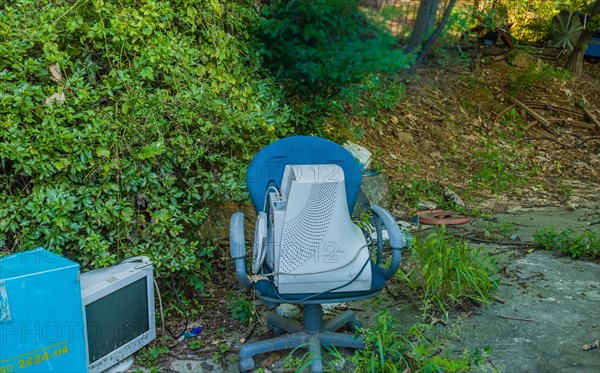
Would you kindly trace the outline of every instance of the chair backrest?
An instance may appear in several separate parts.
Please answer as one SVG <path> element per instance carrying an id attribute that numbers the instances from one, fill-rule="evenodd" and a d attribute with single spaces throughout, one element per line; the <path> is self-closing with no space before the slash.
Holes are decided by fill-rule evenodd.
<path id="1" fill-rule="evenodd" d="M 262 211 L 264 203 L 266 190 L 270 185 L 281 187 L 285 165 L 328 164 L 335 164 L 341 167 L 344 171 L 347 202 L 350 214 L 352 213 L 360 188 L 362 177 L 358 162 L 351 153 L 338 144 L 322 138 L 309 136 L 293 136 L 276 141 L 264 148 L 256 154 L 249 166 L 246 177 L 247 185 L 251 199 L 256 210 Z"/>

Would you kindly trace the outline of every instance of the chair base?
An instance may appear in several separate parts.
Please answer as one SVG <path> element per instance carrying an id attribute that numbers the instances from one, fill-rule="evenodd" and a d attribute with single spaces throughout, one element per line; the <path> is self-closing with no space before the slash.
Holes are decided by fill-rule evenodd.
<path id="1" fill-rule="evenodd" d="M 269 313 L 267 321 L 268 328 L 278 335 L 284 331 L 290 333 L 267 340 L 242 344 L 240 348 L 240 354 L 239 371 L 244 372 L 255 368 L 253 357 L 258 354 L 281 350 L 292 349 L 299 347 L 308 350 L 311 361 L 310 366 L 312 372 L 323 372 L 321 346 L 332 346 L 362 349 L 365 345 L 362 339 L 351 334 L 336 333 L 335 331 L 346 325 L 350 325 L 353 329 L 361 325 L 353 311 L 346 311 L 327 323 L 323 323 L 323 312 L 321 304 L 305 304 L 304 309 L 304 325 L 296 321 L 281 316 L 275 313 Z"/>

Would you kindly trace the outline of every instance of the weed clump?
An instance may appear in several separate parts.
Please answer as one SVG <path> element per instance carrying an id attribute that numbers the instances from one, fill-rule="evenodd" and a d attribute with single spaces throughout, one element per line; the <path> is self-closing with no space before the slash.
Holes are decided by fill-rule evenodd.
<path id="1" fill-rule="evenodd" d="M 572 229 L 565 229 L 557 231 L 554 227 L 540 229 L 533 237 L 534 243 L 546 250 L 559 251 L 574 258 L 582 257 L 589 258 L 600 258 L 600 238 L 596 233 L 589 230 L 578 232 Z"/>
<path id="2" fill-rule="evenodd" d="M 249 325 L 252 321 L 254 313 L 254 306 L 252 301 L 242 297 L 237 296 L 233 293 L 229 293 L 227 297 L 227 305 L 231 312 L 233 318 L 238 320 L 245 325 Z"/>
<path id="3" fill-rule="evenodd" d="M 413 289 L 419 292 L 424 300 L 427 307 L 431 306 L 445 314 L 449 308 L 462 304 L 469 300 L 485 305 L 489 305 L 493 290 L 497 287 L 498 283 L 493 275 L 496 270 L 496 265 L 492 258 L 482 255 L 480 250 L 453 236 L 443 226 L 435 232 L 424 238 L 417 237 L 412 247 L 411 260 L 416 261 L 414 269 L 408 273 L 398 272 L 402 279 Z"/>
<path id="4" fill-rule="evenodd" d="M 402 330 L 399 324 L 389 311 L 380 311 L 377 316 L 375 326 L 371 328 L 366 328 L 359 331 L 366 345 L 365 349 L 356 351 L 351 361 L 355 366 L 357 372 L 399 372 L 403 371 L 420 372 L 468 372 L 472 367 L 481 365 L 488 357 L 491 350 L 488 346 L 482 351 L 476 348 L 473 352 L 465 351 L 461 355 L 453 354 L 451 350 L 445 350 L 444 345 L 447 338 L 443 333 L 430 324 L 418 323 L 413 325 L 407 330 Z"/>

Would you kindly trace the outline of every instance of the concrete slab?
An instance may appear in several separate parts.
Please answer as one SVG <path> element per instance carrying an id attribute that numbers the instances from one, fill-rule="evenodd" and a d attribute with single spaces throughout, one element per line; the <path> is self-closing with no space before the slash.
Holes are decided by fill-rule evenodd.
<path id="1" fill-rule="evenodd" d="M 220 364 L 215 362 L 211 359 L 205 360 L 198 360 L 185 359 L 181 360 L 175 360 L 171 363 L 169 367 L 171 372 L 184 373 L 195 373 L 204 372 L 221 373 L 234 371 L 237 372 L 237 370 L 227 369 Z"/>
<path id="2" fill-rule="evenodd" d="M 499 372 L 600 372 L 600 350 L 583 351 L 582 346 L 600 338 L 600 267 L 595 263 L 576 261 L 563 257 L 557 257 L 548 252 L 537 251 L 513 262 L 509 267 L 518 277 L 504 282 L 497 294 L 506 302 L 494 305 L 491 309 L 478 309 L 471 319 L 466 320 L 461 342 L 455 346 L 469 348 L 491 346 L 493 350 L 492 359 Z"/>
<path id="3" fill-rule="evenodd" d="M 581 230 L 588 229 L 600 234 L 600 224 L 589 225 L 593 223 L 600 221 L 600 204 L 595 204 L 588 207 L 583 207 L 575 210 L 571 210 L 561 207 L 531 208 L 515 208 L 506 213 L 493 215 L 495 222 L 498 226 L 507 225 L 514 225 L 514 231 L 510 232 L 514 234 L 523 242 L 531 242 L 536 232 L 542 228 L 547 228 L 552 227 L 558 230 L 567 229 Z M 465 227 L 470 230 L 477 231 L 482 231 L 486 229 L 491 221 L 484 219 L 476 219 Z"/>

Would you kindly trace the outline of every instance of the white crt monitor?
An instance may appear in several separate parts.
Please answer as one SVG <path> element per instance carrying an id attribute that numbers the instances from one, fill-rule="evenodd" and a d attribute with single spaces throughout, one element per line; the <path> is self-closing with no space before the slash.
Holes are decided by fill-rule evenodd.
<path id="1" fill-rule="evenodd" d="M 152 262 L 146 257 L 137 257 L 128 259 L 117 265 L 82 273 L 80 279 L 86 327 L 87 340 L 88 372 L 102 372 L 125 359 L 156 338 L 153 278 L 153 269 Z"/>
<path id="2" fill-rule="evenodd" d="M 270 193 L 270 201 L 271 221 L 269 234 L 271 243 L 266 255 L 268 264 L 275 272 L 275 282 L 281 294 L 295 294 L 325 292 L 344 292 L 370 290 L 372 276 L 368 248 L 361 229 L 352 222 L 347 202 L 345 184 L 345 176 L 342 168 L 334 164 L 317 164 L 313 165 L 286 165 L 280 194 Z"/>

